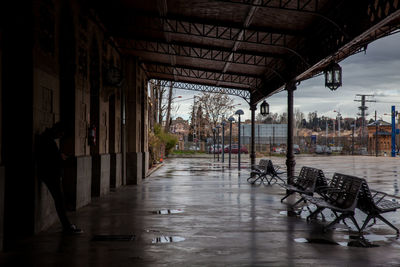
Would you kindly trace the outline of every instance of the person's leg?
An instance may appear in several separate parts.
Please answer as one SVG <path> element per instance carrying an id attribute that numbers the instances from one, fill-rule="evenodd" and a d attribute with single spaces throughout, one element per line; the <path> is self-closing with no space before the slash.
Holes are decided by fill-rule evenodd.
<path id="1" fill-rule="evenodd" d="M 62 187 L 61 180 L 57 180 L 53 182 L 45 182 L 45 183 L 51 194 L 54 200 L 56 210 L 61 223 L 64 229 L 68 229 L 72 226 L 67 216 Z"/>

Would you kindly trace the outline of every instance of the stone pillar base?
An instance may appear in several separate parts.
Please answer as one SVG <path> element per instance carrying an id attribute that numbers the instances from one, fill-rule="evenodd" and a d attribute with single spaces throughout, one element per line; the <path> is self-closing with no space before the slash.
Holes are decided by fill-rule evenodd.
<path id="1" fill-rule="evenodd" d="M 89 156 L 83 156 L 79 157 L 75 157 L 66 161 L 66 163 L 63 181 L 67 206 L 70 210 L 75 210 L 88 204 L 91 202 L 91 194 L 92 172 L 92 158 Z"/>
<path id="2" fill-rule="evenodd" d="M 117 188 L 121 186 L 122 184 L 122 154 L 120 153 L 114 154 L 116 153 L 112 153 L 111 155 L 110 153 L 110 187 L 113 188 Z"/>
<path id="3" fill-rule="evenodd" d="M 143 154 L 143 161 L 142 176 L 143 178 L 147 177 L 147 175 L 149 168 L 149 152 L 142 152 Z"/>
<path id="4" fill-rule="evenodd" d="M 92 178 L 91 193 L 92 197 L 97 197 L 105 195 L 109 193 L 110 187 L 110 154 L 102 154 L 100 155 L 94 155 L 92 158 Z"/>
<path id="5" fill-rule="evenodd" d="M 142 152 L 127 152 L 126 155 L 126 169 L 127 173 L 126 182 L 129 185 L 140 184 L 142 181 L 143 174 L 142 170 L 143 162 L 143 157 Z"/>

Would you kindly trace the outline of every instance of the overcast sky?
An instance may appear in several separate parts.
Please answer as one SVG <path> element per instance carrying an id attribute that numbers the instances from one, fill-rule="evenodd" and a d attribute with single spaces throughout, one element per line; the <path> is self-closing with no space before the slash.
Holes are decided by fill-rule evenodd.
<path id="1" fill-rule="evenodd" d="M 372 94 L 376 96 L 367 98 L 378 102 L 374 103 L 367 103 L 369 116 L 367 118 L 373 117 L 376 109 L 379 117 L 386 121 L 390 122 L 390 116 L 383 113 L 390 113 L 392 104 L 396 106 L 396 110 L 400 110 L 400 34 L 395 34 L 391 36 L 386 37 L 369 44 L 366 54 L 360 53 L 352 56 L 340 62 L 343 74 L 343 86 L 334 91 L 324 87 L 324 79 L 323 75 L 302 82 L 297 88 L 294 95 L 294 101 L 295 107 L 301 110 L 306 116 L 310 112 L 317 111 L 318 116 L 324 115 L 330 117 L 336 116 L 335 110 L 340 111 L 343 117 L 357 117 L 359 103 L 353 100 L 361 98 L 355 94 Z M 193 96 L 201 94 L 200 92 L 196 92 L 183 90 L 176 90 L 174 94 L 183 97 L 175 104 L 179 106 L 179 110 L 173 114 L 173 119 L 180 116 L 187 120 L 190 115 L 190 106 L 193 102 Z M 270 105 L 270 112 L 282 113 L 286 111 L 287 107 L 287 92 L 283 91 L 267 99 L 267 101 Z M 250 112 L 248 104 L 243 100 L 238 97 L 232 97 L 236 104 L 241 104 L 237 107 L 244 110 L 245 118 L 250 118 Z"/>

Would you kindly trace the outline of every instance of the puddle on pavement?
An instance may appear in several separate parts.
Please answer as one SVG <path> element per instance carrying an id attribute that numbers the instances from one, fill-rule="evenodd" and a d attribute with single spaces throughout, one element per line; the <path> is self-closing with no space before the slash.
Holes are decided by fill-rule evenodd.
<path id="1" fill-rule="evenodd" d="M 289 211 L 280 211 L 279 214 L 281 215 L 285 215 L 289 217 L 295 217 L 300 216 L 298 213 L 298 212 L 291 210 L 287 210 Z"/>
<path id="2" fill-rule="evenodd" d="M 382 243 L 389 242 L 394 239 L 397 239 L 396 235 L 383 235 L 371 234 L 361 235 L 346 235 L 342 236 L 342 240 L 337 242 L 331 239 L 322 237 L 306 238 L 298 238 L 294 239 L 295 242 L 300 243 L 320 244 L 331 245 L 336 245 L 348 247 L 361 247 L 365 248 L 380 247 Z"/>
<path id="3" fill-rule="evenodd" d="M 185 211 L 181 209 L 175 209 L 169 210 L 171 209 L 167 209 L 165 210 L 154 211 L 151 213 L 156 214 L 166 215 L 171 214 L 177 214 L 182 213 Z"/>
<path id="4" fill-rule="evenodd" d="M 153 239 L 152 242 L 153 244 L 162 243 L 169 243 L 180 242 L 185 240 L 185 238 L 177 236 L 161 236 Z"/>
<path id="5" fill-rule="evenodd" d="M 144 229 L 144 231 L 148 233 L 152 232 L 157 233 L 162 232 L 160 230 L 150 229 Z"/>

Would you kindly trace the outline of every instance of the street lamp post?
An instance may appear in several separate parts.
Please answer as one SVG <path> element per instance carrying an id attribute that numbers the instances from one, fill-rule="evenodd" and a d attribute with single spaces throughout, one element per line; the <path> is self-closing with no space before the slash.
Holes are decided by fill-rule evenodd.
<path id="1" fill-rule="evenodd" d="M 375 123 L 376 127 L 375 138 L 375 152 L 377 158 L 378 156 L 378 142 L 379 126 L 380 124 L 378 120 L 377 119 L 377 112 L 375 109 Z"/>
<path id="2" fill-rule="evenodd" d="M 235 121 L 234 116 L 233 118 L 232 116 L 228 118 L 228 120 L 230 123 L 230 130 L 229 145 L 229 169 L 231 166 L 231 154 L 232 138 L 232 123 Z"/>
<path id="3" fill-rule="evenodd" d="M 216 128 L 214 128 L 212 129 L 213 133 L 213 149 L 212 150 L 214 155 L 213 156 L 215 161 L 215 138 Z"/>
<path id="4" fill-rule="evenodd" d="M 217 150 L 218 148 L 217 153 L 217 161 L 219 161 L 219 154 L 220 142 L 219 133 L 219 129 L 222 127 L 219 125 L 216 126 L 217 130 Z"/>
<path id="5" fill-rule="evenodd" d="M 241 124 L 240 116 L 244 114 L 243 110 L 240 109 L 236 111 L 235 114 L 238 115 L 238 168 L 240 171 L 241 155 L 241 143 L 240 136 L 241 138 L 240 127 L 240 122 Z"/>
<path id="6" fill-rule="evenodd" d="M 221 124 L 222 126 L 222 163 L 224 163 L 224 152 L 225 140 L 224 135 L 225 137 L 225 128 L 226 122 L 224 121 L 223 120 Z"/>

